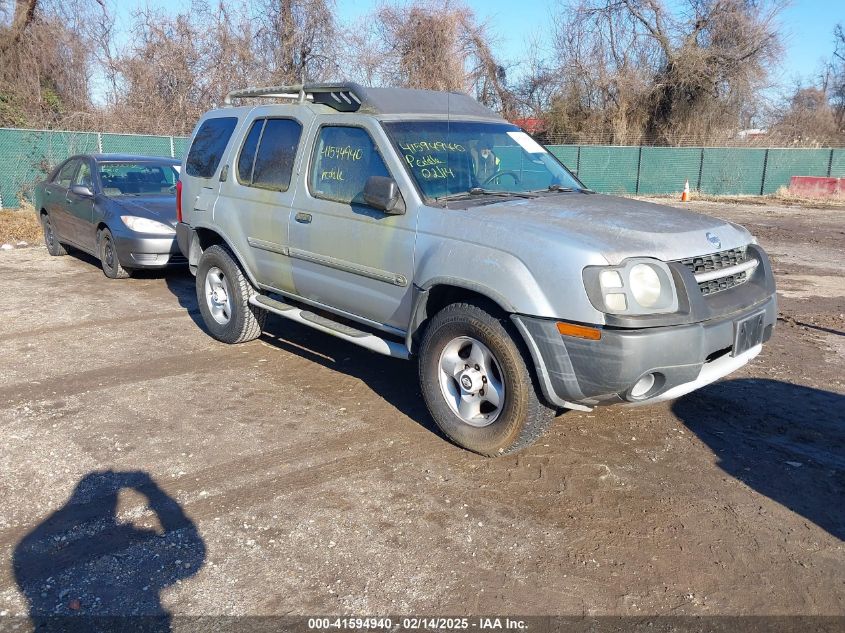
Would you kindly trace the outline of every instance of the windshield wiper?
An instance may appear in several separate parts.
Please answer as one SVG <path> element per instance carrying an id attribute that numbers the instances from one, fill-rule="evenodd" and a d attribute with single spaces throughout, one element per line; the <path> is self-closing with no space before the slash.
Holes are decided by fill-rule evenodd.
<path id="1" fill-rule="evenodd" d="M 571 187 L 565 187 L 561 185 L 557 184 L 551 184 L 546 188 L 535 190 L 531 190 L 536 193 L 555 192 L 561 192 L 570 193 L 576 191 L 580 193 L 596 193 L 592 190 L 587 188 L 580 188 L 576 189 Z"/>
<path id="2" fill-rule="evenodd" d="M 538 197 L 534 194 L 529 192 L 523 192 L 501 191 L 485 189 L 480 187 L 474 187 L 464 192 L 459 192 L 435 198 L 436 201 L 447 201 L 465 199 L 475 196 L 485 195 L 503 197 L 515 197 L 531 199 Z"/>

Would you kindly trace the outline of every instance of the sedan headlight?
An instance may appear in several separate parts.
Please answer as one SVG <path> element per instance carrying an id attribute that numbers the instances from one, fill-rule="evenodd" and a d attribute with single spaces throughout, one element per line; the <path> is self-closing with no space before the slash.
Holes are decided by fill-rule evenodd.
<path id="1" fill-rule="evenodd" d="M 639 258 L 627 260 L 618 266 L 591 266 L 584 269 L 584 284 L 591 302 L 599 311 L 612 314 L 639 315 L 676 312 L 678 308 L 678 299 L 671 272 L 667 265 L 659 260 Z"/>
<path id="2" fill-rule="evenodd" d="M 142 233 L 162 235 L 170 235 L 175 234 L 175 230 L 170 226 L 160 222 L 147 218 L 135 216 L 121 216 L 121 219 L 130 230 Z"/>

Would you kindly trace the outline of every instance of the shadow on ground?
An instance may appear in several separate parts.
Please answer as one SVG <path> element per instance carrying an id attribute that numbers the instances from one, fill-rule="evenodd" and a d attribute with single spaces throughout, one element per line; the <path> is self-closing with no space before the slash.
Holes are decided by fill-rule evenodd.
<path id="1" fill-rule="evenodd" d="M 267 344 L 338 372 L 358 378 L 376 394 L 419 425 L 447 441 L 428 413 L 419 389 L 416 360 L 407 361 L 384 356 L 270 313 L 261 338 Z M 194 278 L 188 272 L 184 274 L 168 274 L 165 278 L 168 289 L 177 299 L 180 306 L 187 310 L 195 324 L 208 334 L 198 307 Z"/>
<path id="2" fill-rule="evenodd" d="M 161 590 L 195 574 L 202 566 L 205 556 L 205 544 L 193 522 L 187 517 L 177 502 L 166 494 L 147 473 L 138 471 L 124 472 L 105 471 L 88 474 L 79 483 L 65 505 L 48 517 L 20 541 L 13 554 L 13 569 L 18 586 L 28 601 L 30 617 L 35 631 L 113 631 L 131 623 L 131 630 L 160 633 L 170 631 L 170 616 L 161 603 Z M 118 499 L 121 491 L 133 491 L 145 500 L 148 512 L 133 517 L 137 522 L 158 523 L 157 527 L 143 527 L 118 519 Z M 133 615 L 131 622 L 123 619 Z"/>
<path id="3" fill-rule="evenodd" d="M 757 491 L 819 526 L 840 539 L 845 539 L 845 395 L 769 379 L 738 379 L 717 383 L 680 399 L 673 404 L 672 410 L 716 455 L 723 470 Z"/>

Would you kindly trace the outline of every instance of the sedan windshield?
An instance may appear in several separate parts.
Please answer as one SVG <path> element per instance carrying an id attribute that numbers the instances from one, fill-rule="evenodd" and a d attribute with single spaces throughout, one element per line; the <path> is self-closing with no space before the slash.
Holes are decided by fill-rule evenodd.
<path id="1" fill-rule="evenodd" d="M 175 188 L 178 177 L 178 173 L 173 165 L 167 163 L 145 162 L 104 162 L 98 164 L 99 176 L 103 193 L 108 197 L 163 195 L 175 195 Z"/>
<path id="2" fill-rule="evenodd" d="M 521 193 L 554 190 L 583 190 L 583 185 L 544 148 L 516 126 L 505 123 L 454 121 L 421 121 L 417 122 L 385 122 L 384 126 L 424 196 L 436 199 L 476 193 Z"/>

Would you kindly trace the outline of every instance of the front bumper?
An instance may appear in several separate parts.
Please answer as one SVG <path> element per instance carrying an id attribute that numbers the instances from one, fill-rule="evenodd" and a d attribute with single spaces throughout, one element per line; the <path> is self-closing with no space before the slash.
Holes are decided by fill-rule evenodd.
<path id="1" fill-rule="evenodd" d="M 521 332 L 532 355 L 543 392 L 550 403 L 558 407 L 591 406 L 624 402 L 640 404 L 675 398 L 712 382 L 736 370 L 760 352 L 761 344 L 733 355 L 737 323 L 753 315 L 762 315 L 762 342 L 767 341 L 772 335 L 777 315 L 777 306 L 774 280 L 768 258 L 757 248 L 760 264 L 752 279 L 741 286 L 717 294 L 708 306 L 701 305 L 700 310 L 718 305 L 722 314 L 698 322 L 635 328 L 604 327 L 600 341 L 563 336 L 557 331 L 557 320 L 515 315 L 511 318 Z M 650 373 L 656 377 L 653 386 L 644 393 L 636 393 L 634 386 Z M 699 292 L 692 276 L 685 285 L 685 293 Z M 694 296 L 691 314 L 700 299 Z"/>
<path id="2" fill-rule="evenodd" d="M 182 255 L 179 249 L 174 236 L 147 236 L 139 234 L 126 234 L 124 235 L 115 235 L 114 240 L 118 258 L 122 265 L 129 268 L 160 268 L 170 265 L 185 264 L 186 260 Z"/>

